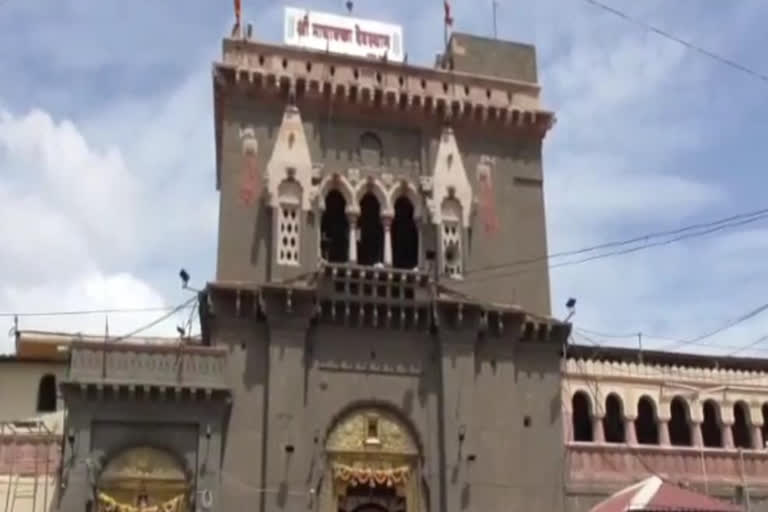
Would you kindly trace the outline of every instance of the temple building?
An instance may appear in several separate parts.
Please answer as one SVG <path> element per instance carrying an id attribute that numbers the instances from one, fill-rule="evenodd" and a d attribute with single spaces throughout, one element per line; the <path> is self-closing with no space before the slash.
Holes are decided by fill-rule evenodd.
<path id="1" fill-rule="evenodd" d="M 198 295 L 201 337 L 193 340 L 106 339 L 17 331 L 17 354 L 6 363 L 30 368 L 25 394 L 2 397 L 17 407 L 9 420 L 25 420 L 26 437 L 0 433 L 0 506 L 7 512 L 48 510 L 138 512 L 240 511 L 391 512 L 536 510 L 586 512 L 619 489 L 659 474 L 734 503 L 750 498 L 754 509 L 765 495 L 762 400 L 768 401 L 768 362 L 724 361 L 718 369 L 666 354 L 634 362 L 632 353 L 609 352 L 598 358 L 577 347 L 565 352 L 571 325 L 551 317 L 549 276 L 545 264 L 512 273 L 508 264 L 547 255 L 541 148 L 555 115 L 541 106 L 534 47 L 455 32 L 433 67 L 419 67 L 388 55 L 402 55 L 402 33 L 379 23 L 308 13 L 286 17 L 286 31 L 298 44 L 271 44 L 238 33 L 224 40 L 222 59 L 213 65 L 215 184 L 220 196 L 217 273 Z M 34 499 L 15 504 L 31 477 Z M 750 383 L 735 387 L 726 380 L 737 375 Z M 60 423 L 40 420 L 64 410 Z"/>
<path id="2" fill-rule="evenodd" d="M 381 57 L 269 43 L 238 35 L 223 41 L 223 58 L 213 66 L 216 186 L 220 195 L 217 272 L 200 296 L 201 344 L 154 346 L 76 341 L 70 345 L 69 371 L 60 388 L 67 410 L 58 506 L 63 510 L 121 510 L 158 505 L 161 510 L 363 511 L 564 510 L 562 425 L 560 412 L 560 353 L 570 326 L 551 317 L 547 269 L 490 280 L 485 269 L 547 253 L 541 163 L 542 142 L 555 117 L 540 104 L 534 47 L 454 33 L 436 67 L 421 67 Z M 340 17 L 330 19 L 308 14 L 296 29 L 336 41 L 349 36 L 377 51 L 397 39 L 377 23 Z"/>

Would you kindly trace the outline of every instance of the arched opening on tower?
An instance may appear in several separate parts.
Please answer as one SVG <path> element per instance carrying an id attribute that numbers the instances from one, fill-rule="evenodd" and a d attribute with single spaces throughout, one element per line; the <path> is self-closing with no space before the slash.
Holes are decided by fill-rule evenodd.
<path id="1" fill-rule="evenodd" d="M 605 408 L 606 406 L 605 416 L 603 420 L 603 424 L 605 437 L 605 441 L 611 443 L 621 443 L 625 442 L 625 433 L 623 417 L 623 410 L 621 401 L 618 396 L 614 394 L 610 394 L 606 399 Z"/>
<path id="2" fill-rule="evenodd" d="M 734 406 L 734 416 L 733 433 L 734 443 L 736 447 L 741 448 L 748 449 L 752 448 L 752 442 L 750 430 L 750 426 L 749 413 L 746 404 L 743 402 L 737 402 Z"/>
<path id="3" fill-rule="evenodd" d="M 652 400 L 647 396 L 642 396 L 638 403 L 638 414 L 635 423 L 636 436 L 639 444 L 654 445 L 659 444 L 659 436 L 656 410 Z"/>
<path id="4" fill-rule="evenodd" d="M 383 262 L 383 251 L 384 233 L 381 218 L 381 210 L 379 202 L 373 193 L 368 192 L 364 195 L 360 202 L 360 218 L 358 224 L 360 235 L 358 243 L 358 263 L 362 265 L 372 265 Z"/>
<path id="5" fill-rule="evenodd" d="M 668 426 L 669 430 L 670 443 L 675 446 L 692 446 L 689 410 L 686 403 L 683 398 L 677 396 L 672 399 L 670 406 L 671 410 L 671 418 Z"/>
<path id="6" fill-rule="evenodd" d="M 412 269 L 418 265 L 418 247 L 419 241 L 418 232 L 414 216 L 414 207 L 410 200 L 405 196 L 401 196 L 395 201 L 394 208 L 395 213 L 391 228 L 392 232 L 393 265 L 395 268 Z"/>
<path id="7" fill-rule="evenodd" d="M 321 220 L 321 252 L 322 256 L 326 261 L 339 263 L 348 261 L 349 255 L 349 223 L 346 213 L 346 202 L 342 194 L 337 190 L 332 190 L 325 196 L 325 206 Z"/>
<path id="8" fill-rule="evenodd" d="M 717 409 L 717 404 L 711 400 L 707 400 L 703 405 L 703 421 L 701 426 L 703 441 L 705 447 L 722 447 L 722 433 L 720 425 L 720 418 Z"/>
<path id="9" fill-rule="evenodd" d="M 572 413 L 573 435 L 573 440 L 581 442 L 593 442 L 593 435 L 591 417 L 591 405 L 588 397 L 582 390 L 574 394 L 572 398 Z"/>

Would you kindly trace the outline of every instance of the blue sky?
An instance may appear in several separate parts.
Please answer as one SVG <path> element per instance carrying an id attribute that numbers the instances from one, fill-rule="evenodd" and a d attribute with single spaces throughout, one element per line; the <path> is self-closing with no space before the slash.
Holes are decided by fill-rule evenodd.
<path id="1" fill-rule="evenodd" d="M 0 256 L 0 312 L 61 310 L 174 305 L 187 298 L 178 284 L 177 269 L 185 265 L 199 286 L 214 274 L 217 196 L 215 191 L 210 79 L 211 61 L 220 54 L 220 39 L 232 26 L 232 3 L 192 0 L 184 3 L 65 0 L 48 4 L 7 0 L 0 4 Z M 768 155 L 763 125 L 768 116 L 768 84 L 739 73 L 579 0 L 540 0 L 533 2 L 499 0 L 499 37 L 536 43 L 545 105 L 558 113 L 558 123 L 546 139 L 544 159 L 550 251 L 570 249 L 764 207 L 765 165 Z M 554 314 L 562 317 L 566 297 L 578 297 L 576 326 L 613 333 L 638 332 L 684 338 L 703 333 L 764 302 L 768 270 L 762 259 L 768 246 L 765 222 L 666 247 L 552 270 Z M 767 3 L 759 0 L 733 2 L 604 0 L 608 4 L 765 73 Z M 442 42 L 442 2 L 356 0 L 356 14 L 402 24 L 410 62 L 430 65 Z M 292 3 L 244 1 L 244 16 L 253 23 L 256 38 L 279 41 L 283 6 L 293 5 L 342 13 L 343 0 Z M 688 350 L 725 354 L 768 333 L 768 313 Z M 454 0 L 455 29 L 482 34 L 491 33 L 491 0 Z M 101 333 L 105 317 L 22 318 L 21 327 Z M 155 318 L 156 314 L 110 315 L 110 332 L 120 334 Z M 172 335 L 180 314 L 149 332 Z M 662 347 L 670 342 L 646 337 L 645 347 Z M 632 338 L 593 338 L 617 344 L 632 344 Z M 11 340 L 0 336 L 0 349 L 11 349 Z M 10 328 L 12 320 L 0 317 L 0 330 Z"/>

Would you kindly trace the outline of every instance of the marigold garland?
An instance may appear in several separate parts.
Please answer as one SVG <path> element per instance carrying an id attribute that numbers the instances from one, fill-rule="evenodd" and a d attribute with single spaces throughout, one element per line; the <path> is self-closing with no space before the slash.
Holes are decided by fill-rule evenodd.
<path id="1" fill-rule="evenodd" d="M 372 487 L 379 485 L 390 487 L 406 483 L 410 474 L 410 468 L 405 466 L 389 469 L 382 469 L 360 468 L 339 464 L 334 464 L 333 469 L 336 478 L 352 486 L 363 485 L 368 485 Z"/>

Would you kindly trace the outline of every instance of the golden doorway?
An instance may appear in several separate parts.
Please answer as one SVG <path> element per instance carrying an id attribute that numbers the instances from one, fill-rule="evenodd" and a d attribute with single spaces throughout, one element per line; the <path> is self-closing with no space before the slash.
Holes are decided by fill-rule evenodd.
<path id="1" fill-rule="evenodd" d="M 411 429 L 395 414 L 388 410 L 374 407 L 368 407 L 354 410 L 342 416 L 335 424 L 327 436 L 325 445 L 327 468 L 323 493 L 324 497 L 321 512 L 424 512 L 421 482 L 419 448 Z"/>
<path id="2" fill-rule="evenodd" d="M 98 512 L 187 512 L 189 484 L 184 468 L 170 453 L 152 447 L 138 447 L 121 452 L 107 463 L 98 480 Z"/>

